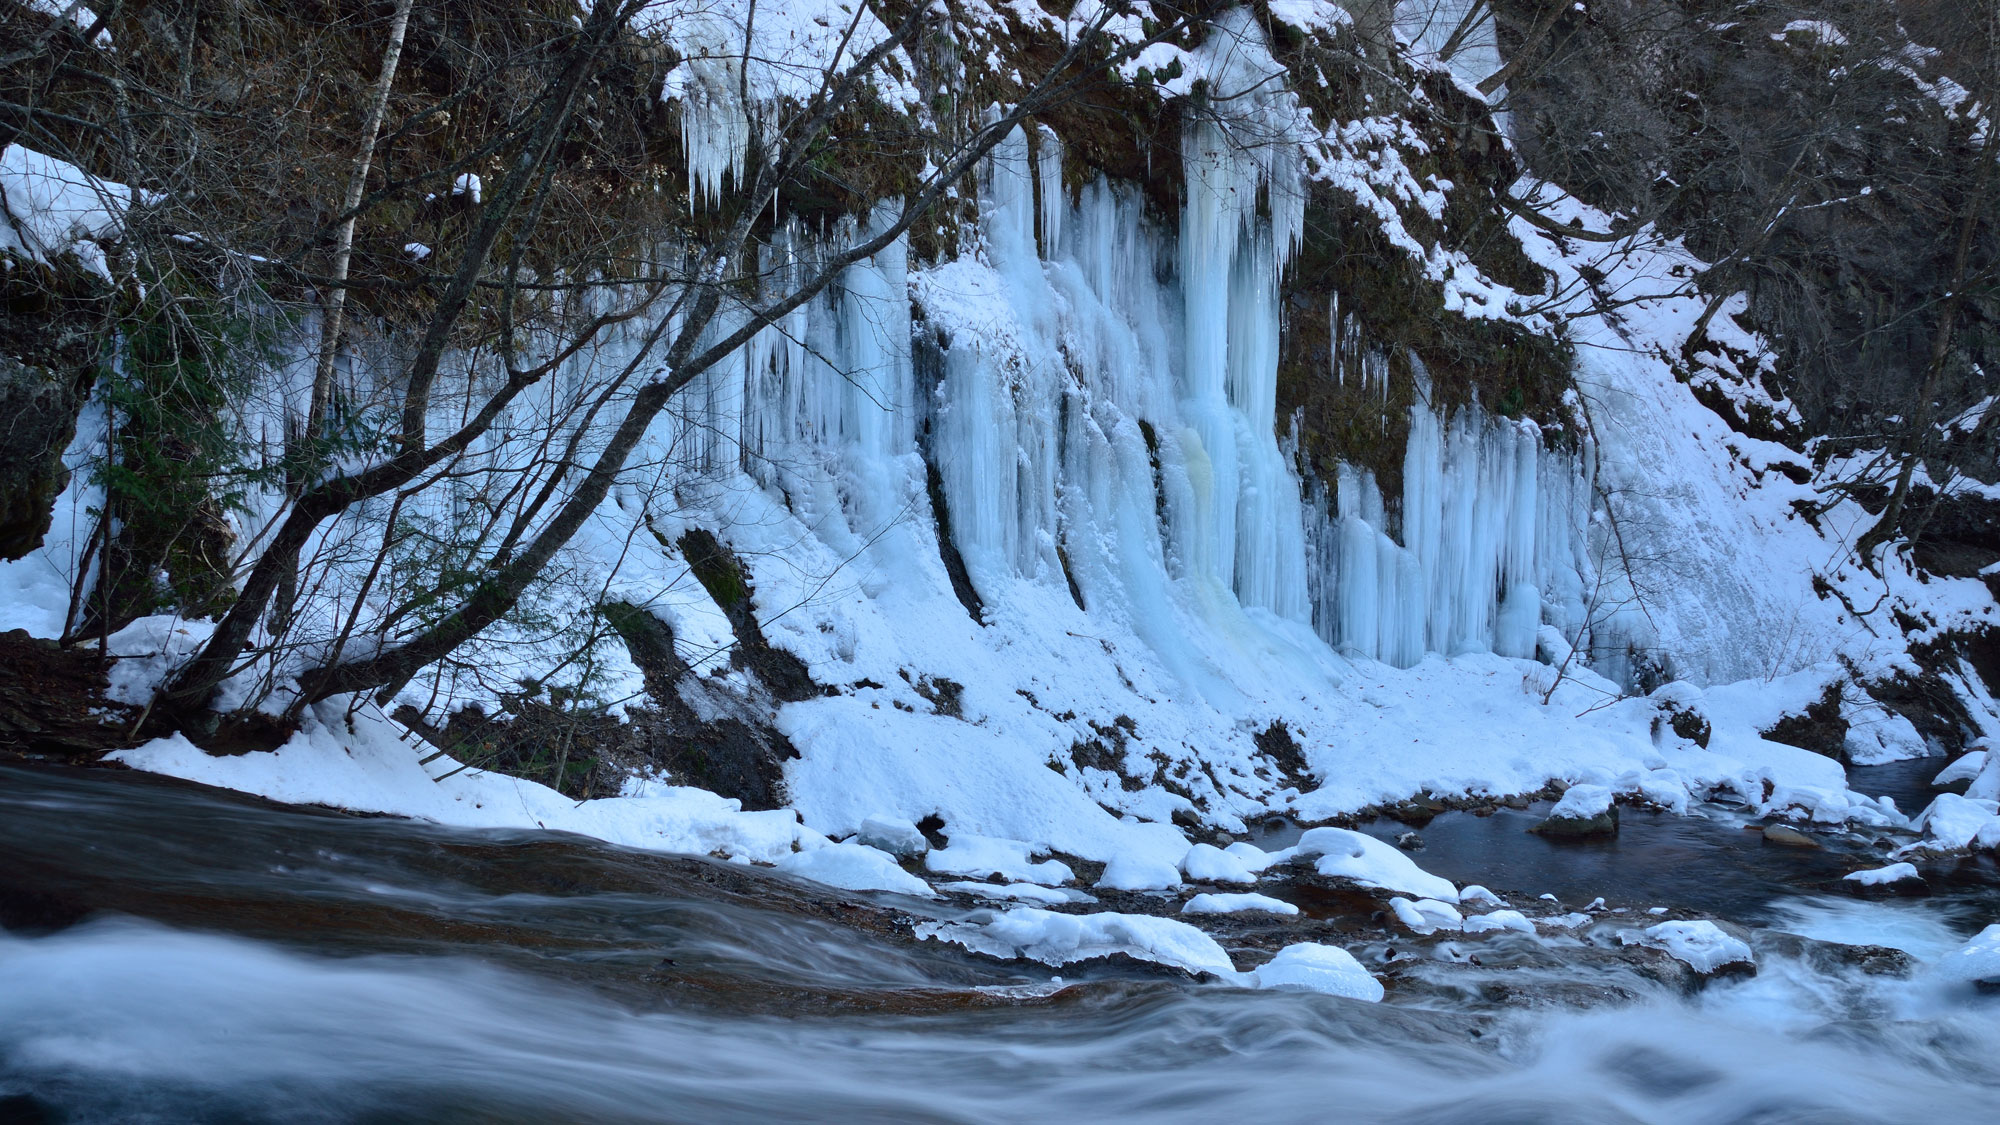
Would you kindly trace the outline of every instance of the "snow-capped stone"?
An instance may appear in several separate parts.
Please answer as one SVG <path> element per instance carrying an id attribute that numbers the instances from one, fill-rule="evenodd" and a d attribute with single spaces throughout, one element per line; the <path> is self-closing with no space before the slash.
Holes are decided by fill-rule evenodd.
<path id="1" fill-rule="evenodd" d="M 919 923 L 914 930 L 919 937 L 955 942 L 973 951 L 1003 958 L 1025 957 L 1056 965 L 1119 953 L 1183 968 L 1233 978 L 1236 971 L 1226 952 L 1208 935 L 1190 924 L 1171 919 L 1113 912 L 1076 915 L 1052 912 L 1032 907 L 1018 907 L 1003 912 L 977 911 L 963 921 Z"/>
<path id="2" fill-rule="evenodd" d="M 1934 975 L 1945 980 L 1963 983 L 2000 982 L 2000 923 L 1988 926 L 1958 949 L 1935 962 L 1931 970 Z"/>
<path id="3" fill-rule="evenodd" d="M 1954 784 L 1968 783 L 1978 776 L 1986 764 L 1990 751 L 1981 749 L 1969 751 L 1956 759 L 1942 770 L 1933 778 L 1931 785 L 1936 788 L 1945 788 Z"/>
<path id="4" fill-rule="evenodd" d="M 1258 911 L 1286 915 L 1296 915 L 1301 912 L 1296 905 L 1265 895 L 1254 893 L 1201 893 L 1188 900 L 1181 910 L 1182 914 L 1228 914 Z"/>
<path id="5" fill-rule="evenodd" d="M 1727 934 L 1712 922 L 1703 920 L 1666 922 L 1649 927 L 1639 935 L 1623 935 L 1626 942 L 1660 949 L 1706 976 L 1733 965 L 1754 968 L 1754 957 L 1747 943 Z"/>
<path id="6" fill-rule="evenodd" d="M 936 897 L 925 881 L 903 870 L 889 853 L 861 843 L 850 841 L 797 852 L 778 860 L 776 867 L 786 873 L 846 890 L 883 890 L 925 897 Z"/>
<path id="7" fill-rule="evenodd" d="M 1095 886 L 1100 889 L 1130 891 L 1163 890 L 1178 888 L 1182 882 L 1179 871 L 1172 865 L 1141 857 L 1121 853 L 1110 861 Z"/>
<path id="8" fill-rule="evenodd" d="M 1021 841 L 967 834 L 950 837 L 949 846 L 929 851 L 925 858 L 925 867 L 932 872 L 983 878 L 997 877 L 1016 882 L 1028 882 L 1054 885 L 1072 881 L 1075 873 L 1065 864 L 1057 860 L 1033 861 L 1031 846 Z"/>
<path id="9" fill-rule="evenodd" d="M 1253 977 L 1257 988 L 1313 991 L 1371 1002 L 1381 1001 L 1385 993 L 1384 987 L 1347 951 L 1338 947 L 1317 943 L 1298 943 L 1284 948 L 1267 963 L 1245 976 Z"/>
<path id="10" fill-rule="evenodd" d="M 1912 822 L 1912 826 L 1925 834 L 1924 845 L 1942 850 L 1962 850 L 1977 844 L 1984 847 L 2000 845 L 2000 802 L 1965 797 L 1949 793 L 1939 794 Z"/>
<path id="11" fill-rule="evenodd" d="M 1237 856 L 1207 843 L 1198 843 L 1193 846 L 1181 863 L 1181 870 L 1188 879 L 1198 882 L 1247 884 L 1256 882 L 1256 874 Z"/>
<path id="12" fill-rule="evenodd" d="M 1612 801 L 1613 793 L 1610 787 L 1596 784 L 1577 784 L 1569 788 L 1543 821 L 1531 830 L 1546 836 L 1569 838 L 1616 834 L 1618 828 L 1618 812 Z"/>
<path id="13" fill-rule="evenodd" d="M 864 818 L 855 837 L 860 842 L 900 857 L 921 856 L 930 851 L 929 842 L 915 824 L 905 819 L 884 815 L 875 815 Z"/>
<path id="14" fill-rule="evenodd" d="M 1469 934 L 1502 931 L 1514 931 L 1529 934 L 1536 932 L 1533 923 L 1520 912 L 1508 909 L 1504 909 L 1465 918 L 1462 930 Z"/>
<path id="15" fill-rule="evenodd" d="M 1428 934 L 1440 929 L 1457 930 L 1462 929 L 1463 919 L 1457 910 L 1448 904 L 1432 899 L 1412 900 L 1397 898 L 1390 901 L 1390 905 L 1398 920 L 1417 933 Z"/>
<path id="16" fill-rule="evenodd" d="M 1921 874 L 1915 866 L 1907 862 L 1898 862 L 1879 868 L 1856 871 L 1844 876 L 1842 880 L 1856 883 L 1865 887 L 1884 886 L 1909 881 L 1921 881 Z"/>
<path id="17" fill-rule="evenodd" d="M 1311 829 L 1302 835 L 1295 852 L 1302 857 L 1318 857 L 1315 868 L 1322 876 L 1347 878 L 1363 885 L 1456 903 L 1460 894 L 1450 881 L 1421 869 L 1414 861 L 1391 845 L 1359 832 L 1330 827 Z"/>

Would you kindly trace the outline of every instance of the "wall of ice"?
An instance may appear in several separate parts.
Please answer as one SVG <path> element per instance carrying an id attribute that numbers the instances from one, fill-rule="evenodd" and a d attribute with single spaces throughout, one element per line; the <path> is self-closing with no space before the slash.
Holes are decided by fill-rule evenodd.
<path id="1" fill-rule="evenodd" d="M 976 241 L 960 259 L 911 274 L 901 243 L 847 272 L 837 289 L 756 338 L 739 364 L 709 374 L 684 407 L 684 442 L 711 471 L 740 469 L 769 489 L 837 552 L 856 552 L 889 521 L 930 517 L 923 456 L 935 466 L 952 538 L 973 583 L 990 601 L 1017 580 L 1067 588 L 1086 610 L 1126 619 L 1171 664 L 1189 626 L 1234 635 L 1294 622 L 1344 653 L 1409 666 L 1429 652 L 1532 656 L 1544 622 L 1574 638 L 1585 623 L 1587 484 L 1575 455 L 1551 450 L 1536 427 L 1467 408 L 1447 416 L 1421 403 L 1413 408 L 1401 495 L 1386 500 L 1367 472 L 1343 469 L 1334 481 L 1305 480 L 1275 435 L 1281 272 L 1297 229 L 1284 170 L 1245 153 L 1216 127 L 1189 136 L 1190 190 L 1178 232 L 1149 221 L 1136 191 L 1099 180 L 1070 197 L 1062 190 L 1057 139 L 1016 132 L 996 149 L 982 176 Z M 776 286 L 815 255 L 813 241 L 791 233 L 773 243 L 763 269 Z M 1386 381 L 1389 365 L 1376 354 L 1346 365 L 1334 354 L 1326 378 Z M 913 335 L 935 356 L 920 377 Z"/>

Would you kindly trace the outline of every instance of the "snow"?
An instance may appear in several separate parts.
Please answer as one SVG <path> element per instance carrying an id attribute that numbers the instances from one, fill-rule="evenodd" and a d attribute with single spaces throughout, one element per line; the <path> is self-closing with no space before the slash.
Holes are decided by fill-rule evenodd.
<path id="1" fill-rule="evenodd" d="M 1414 901 L 1402 898 L 1394 898 L 1389 904 L 1398 921 L 1420 934 L 1428 934 L 1440 929 L 1456 931 L 1463 928 L 1464 919 L 1457 909 L 1447 903 L 1427 898 Z"/>
<path id="2" fill-rule="evenodd" d="M 1989 751 L 1982 749 L 1975 749 L 1968 752 L 1955 759 L 1935 776 L 1931 783 L 1933 787 L 1942 788 L 1954 783 L 1969 782 L 1980 775 L 1987 762 Z"/>
<path id="3" fill-rule="evenodd" d="M 1032 859 L 1033 850 L 1030 844 L 1021 841 L 968 834 L 952 836 L 946 848 L 929 850 L 924 859 L 926 869 L 943 874 L 1000 878 L 1015 882 L 1058 884 L 1072 881 L 1075 875 L 1066 864 L 1053 859 L 1037 862 Z"/>
<path id="4" fill-rule="evenodd" d="M 1338 947 L 1317 943 L 1296 943 L 1281 950 L 1267 963 L 1245 976 L 1254 978 L 1258 988 L 1312 991 L 1371 1002 L 1381 1001 L 1385 993 L 1384 987 L 1347 951 Z"/>
<path id="5" fill-rule="evenodd" d="M 479 175 L 469 172 L 460 174 L 454 181 L 452 189 L 452 196 L 467 196 L 474 205 L 482 203 L 483 183 Z"/>
<path id="6" fill-rule="evenodd" d="M 1096 888 L 1129 891 L 1165 890 L 1178 888 L 1181 884 L 1180 874 L 1175 866 L 1144 858 L 1120 854 L 1112 858 L 1096 884 Z"/>
<path id="7" fill-rule="evenodd" d="M 1483 885 L 1469 884 L 1459 890 L 1459 900 L 1462 905 L 1479 905 L 1506 906 L 1505 902 Z"/>
<path id="8" fill-rule="evenodd" d="M 939 890 L 974 894 L 982 897 L 1023 902 L 1042 905 L 1058 905 L 1075 902 L 1096 902 L 1095 897 L 1074 889 L 1045 887 L 1030 883 L 996 884 L 965 881 L 936 884 Z"/>
<path id="9" fill-rule="evenodd" d="M 324 704 L 305 713 L 302 729 L 276 752 L 210 756 L 178 734 L 106 756 L 109 761 L 293 803 L 326 805 L 361 812 L 392 813 L 460 827 L 542 829 L 583 833 L 620 845 L 661 851 L 718 855 L 771 863 L 825 840 L 802 826 L 790 810 L 745 812 L 738 802 L 700 789 L 662 786 L 646 797 L 600 798 L 579 802 L 533 782 L 476 769 L 465 769 L 447 754 L 420 765 L 421 755 L 403 742 L 398 727 L 370 708 L 355 712 L 351 729 L 342 706 Z"/>
<path id="10" fill-rule="evenodd" d="M 918 936 L 957 943 L 976 952 L 1005 959 L 1028 957 L 1054 966 L 1118 953 L 1198 972 L 1234 978 L 1234 967 L 1225 951 L 1211 937 L 1193 926 L 1172 919 L 1113 912 L 1079 915 L 1056 913 L 1032 907 L 1018 907 L 1003 912 L 976 911 L 965 920 L 921 922 L 915 928 Z"/>
<path id="11" fill-rule="evenodd" d="M 1601 785 L 1579 784 L 1569 788 L 1548 814 L 1550 818 L 1567 818 L 1588 820 L 1606 813 L 1612 807 L 1612 792 L 1609 787 Z"/>
<path id="12" fill-rule="evenodd" d="M 2000 802 L 1967 797 L 1949 793 L 1940 793 L 1910 824 L 1924 834 L 1923 846 L 1939 850 L 1952 851 L 1966 849 L 1976 844 L 1984 848 L 2000 846 Z"/>
<path id="13" fill-rule="evenodd" d="M 108 674 L 107 698 L 140 707 L 149 701 L 157 685 L 178 662 L 193 654 L 213 631 L 213 624 L 205 621 L 185 621 L 173 615 L 154 615 L 137 619 L 108 638 L 107 652 L 115 658 Z"/>
<path id="14" fill-rule="evenodd" d="M 897 856 L 918 856 L 929 852 L 929 842 L 915 823 L 898 817 L 882 815 L 872 815 L 863 819 L 856 834 L 857 841 Z"/>
<path id="15" fill-rule="evenodd" d="M 1930 972 L 1941 979 L 1965 983 L 2000 980 L 2000 924 L 1989 925 L 1959 948 L 1932 964 Z"/>
<path id="16" fill-rule="evenodd" d="M 1844 881 L 1852 881 L 1864 886 L 1882 886 L 1921 878 L 1919 871 L 1914 865 L 1906 862 L 1898 862 L 1880 868 L 1855 871 L 1843 877 Z"/>
<path id="17" fill-rule="evenodd" d="M 1187 915 L 1216 914 L 1228 914 L 1246 912 L 1263 912 L 1285 915 L 1296 915 L 1301 912 L 1296 905 L 1265 895 L 1254 893 L 1201 893 L 1193 896 L 1183 905 L 1181 913 Z"/>
<path id="18" fill-rule="evenodd" d="M 782 856 L 775 864 L 780 871 L 841 889 L 890 891 L 922 897 L 935 897 L 928 884 L 900 868 L 893 855 L 865 844 L 850 841 Z"/>
<path id="19" fill-rule="evenodd" d="M 1686 963 L 1700 973 L 1712 973 L 1727 965 L 1739 963 L 1755 963 L 1752 952 L 1747 944 L 1727 934 L 1710 921 L 1678 921 L 1658 924 L 1648 928 L 1634 939 L 1630 934 L 1624 937 L 1628 944 L 1640 944 L 1659 949 Z"/>
<path id="20" fill-rule="evenodd" d="M 1323 876 L 1347 878 L 1363 885 L 1403 892 L 1448 903 L 1459 902 L 1459 892 L 1450 881 L 1422 870 L 1414 861 L 1391 845 L 1361 833 L 1343 829 L 1326 827 L 1312 829 L 1303 834 L 1297 846 L 1297 854 L 1302 857 L 1317 857 L 1316 870 Z"/>
<path id="21" fill-rule="evenodd" d="M 1209 844 L 1200 843 L 1193 845 L 1179 867 L 1189 880 L 1197 882 L 1246 884 L 1256 882 L 1256 873 L 1242 857 Z"/>
<path id="22" fill-rule="evenodd" d="M 122 233 L 124 215 L 135 200 L 130 187 L 98 178 L 68 162 L 13 143 L 0 150 L 0 252 L 14 250 L 35 261 L 45 262 L 71 255 L 86 269 L 109 281 L 111 277 L 105 254 L 98 242 L 114 240 Z"/>
<path id="23" fill-rule="evenodd" d="M 1518 932 L 1532 935 L 1536 932 L 1533 922 L 1520 912 L 1508 909 L 1493 910 L 1486 914 L 1466 917 L 1462 929 L 1468 934 L 1492 932 Z"/>

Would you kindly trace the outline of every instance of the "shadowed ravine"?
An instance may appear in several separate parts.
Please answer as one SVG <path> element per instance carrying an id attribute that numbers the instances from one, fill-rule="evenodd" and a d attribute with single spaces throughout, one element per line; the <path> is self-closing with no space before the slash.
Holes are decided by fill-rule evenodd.
<path id="1" fill-rule="evenodd" d="M 1686 992 L 1571 943 L 1517 937 L 1449 943 L 1474 956 L 1404 969 L 1380 1006 L 1300 993 L 1251 992 L 1126 965 L 1050 970 L 992 962 L 908 937 L 899 902 L 835 892 L 712 861 L 635 853 L 555 834 L 472 832 L 286 807 L 135 774 L 5 768 L 0 783 L 0 1120 L 454 1121 L 786 1119 L 1031 1120 L 1081 1114 L 1096 1118 L 1460 1121 L 1902 1121 L 1981 1118 L 2000 1091 L 2000 1003 L 1927 981 L 1922 965 L 1992 918 L 1997 899 L 1975 872 L 1932 873 L 1933 897 L 1865 902 L 1814 893 L 1836 864 L 1825 855 L 1757 845 L 1734 822 L 1632 816 L 1618 846 L 1560 852 L 1520 837 L 1520 817 L 1447 814 L 1426 827 L 1426 867 L 1523 897 L 1551 889 L 1573 909 L 1587 890 L 1617 906 L 1682 905 L 1826 939 L 1899 945 L 1921 962 L 1912 976 L 1871 975 L 1757 930 L 1759 975 Z"/>

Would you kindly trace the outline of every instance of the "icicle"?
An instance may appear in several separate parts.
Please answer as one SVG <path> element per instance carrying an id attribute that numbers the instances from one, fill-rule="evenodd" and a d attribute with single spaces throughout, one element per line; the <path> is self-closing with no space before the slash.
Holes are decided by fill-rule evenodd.
<path id="1" fill-rule="evenodd" d="M 1063 215 L 1068 206 L 1063 186 L 1063 148 L 1060 137 L 1046 124 L 1038 126 L 1037 169 L 1041 243 L 1046 258 L 1057 258 L 1061 242 Z"/>

